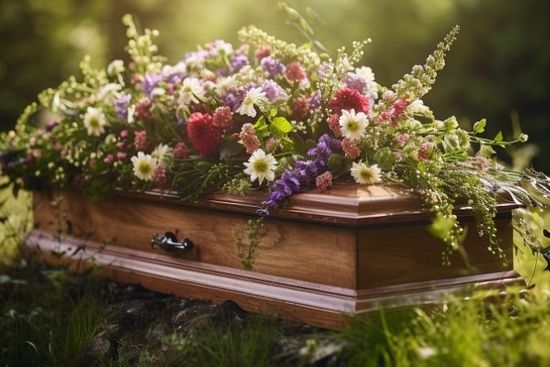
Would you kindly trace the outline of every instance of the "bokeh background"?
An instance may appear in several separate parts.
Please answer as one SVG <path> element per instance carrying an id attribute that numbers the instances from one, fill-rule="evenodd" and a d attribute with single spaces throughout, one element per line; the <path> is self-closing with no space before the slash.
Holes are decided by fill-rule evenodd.
<path id="1" fill-rule="evenodd" d="M 515 160 L 509 160 L 519 169 L 533 159 L 533 165 L 540 170 L 550 173 L 550 42 L 550 1 L 538 0 L 306 0 L 287 2 L 299 11 L 312 7 L 324 21 L 315 23 L 316 37 L 332 51 L 355 40 L 372 38 L 363 62 L 372 67 L 380 84 L 390 85 L 417 63 L 422 63 L 434 46 L 454 24 L 462 25 L 462 32 L 447 60 L 447 68 L 441 73 L 436 88 L 424 99 L 442 119 L 454 113 L 465 125 L 486 116 L 490 126 L 487 133 L 496 134 L 500 129 L 511 138 L 520 121 L 524 132 L 530 135 L 530 143 L 514 153 Z M 125 32 L 121 22 L 122 14 L 134 13 L 142 27 L 157 28 L 162 33 L 159 41 L 161 52 L 174 62 L 198 44 L 221 38 L 236 41 L 236 33 L 243 25 L 254 24 L 281 38 L 301 42 L 298 32 L 285 24 L 285 16 L 278 11 L 276 2 L 267 0 L 0 0 L 0 130 L 10 129 L 26 104 L 30 103 L 42 89 L 55 86 L 68 76 L 77 72 L 78 62 L 87 54 L 91 55 L 95 66 L 105 65 L 112 58 L 124 58 Z"/>

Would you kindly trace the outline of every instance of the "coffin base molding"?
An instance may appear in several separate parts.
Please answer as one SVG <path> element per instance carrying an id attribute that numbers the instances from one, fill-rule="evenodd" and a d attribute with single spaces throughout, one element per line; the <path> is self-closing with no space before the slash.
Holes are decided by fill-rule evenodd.
<path id="1" fill-rule="evenodd" d="M 332 329 L 340 329 L 346 326 L 350 316 L 377 310 L 413 305 L 423 305 L 439 303 L 452 294 L 466 296 L 476 289 L 495 288 L 501 290 L 507 285 L 522 280 L 513 270 L 493 272 L 457 277 L 355 290 L 227 267 L 187 260 L 159 253 L 142 251 L 113 245 L 107 245 L 70 236 L 59 237 L 43 230 L 36 229 L 29 234 L 24 243 L 26 249 L 37 254 L 39 258 L 49 263 L 69 265 L 73 270 L 82 270 L 94 265 L 99 266 L 102 274 L 116 281 L 140 285 L 148 289 L 181 297 L 205 300 L 220 303 L 229 300 L 234 301 L 247 311 L 260 312 Z"/>

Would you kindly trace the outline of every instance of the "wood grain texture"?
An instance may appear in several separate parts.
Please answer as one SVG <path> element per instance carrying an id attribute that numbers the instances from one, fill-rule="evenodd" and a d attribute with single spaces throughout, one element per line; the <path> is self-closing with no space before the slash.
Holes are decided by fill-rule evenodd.
<path id="1" fill-rule="evenodd" d="M 70 264 L 75 271 L 87 269 L 92 264 L 100 266 L 103 274 L 119 282 L 140 284 L 146 288 L 182 297 L 212 301 L 216 303 L 232 300 L 248 311 L 260 312 L 332 329 L 344 328 L 349 315 L 354 315 L 379 309 L 439 302 L 450 293 L 465 293 L 465 284 L 471 289 L 499 287 L 518 280 L 514 272 L 499 272 L 464 277 L 375 288 L 358 292 L 356 290 L 297 280 L 191 261 L 157 257 L 154 253 L 112 246 L 104 247 L 100 244 L 68 236 L 58 237 L 48 232 L 35 230 L 26 238 L 26 250 L 33 251 L 43 260 L 56 264 Z M 72 256 L 53 256 L 52 252 L 71 254 L 79 247 L 85 249 Z"/>
<path id="2" fill-rule="evenodd" d="M 236 214 L 224 213 L 190 207 L 183 207 L 160 201 L 140 200 L 123 196 L 116 196 L 106 200 L 92 201 L 85 199 L 78 191 L 63 191 L 62 211 L 71 222 L 76 237 L 84 238 L 87 231 L 93 231 L 89 239 L 99 243 L 105 240 L 116 238 L 115 244 L 126 248 L 144 251 L 152 251 L 159 257 L 176 258 L 242 269 L 232 232 L 245 228 L 250 217 Z M 355 287 L 356 278 L 355 273 L 355 231 L 344 228 L 333 228 L 319 225 L 275 220 L 266 221 L 266 233 L 255 253 L 254 270 L 266 274 L 290 277 L 299 280 L 320 282 L 336 286 Z M 196 244 L 192 250 L 182 255 L 167 254 L 160 249 L 152 250 L 149 241 L 154 233 L 163 233 L 167 231 L 179 232 L 180 237 L 187 236 Z M 43 194 L 35 194 L 35 220 L 45 226 L 55 215 L 49 203 L 52 199 Z"/>
<path id="3" fill-rule="evenodd" d="M 459 252 L 455 252 L 451 259 L 451 266 L 445 266 L 441 265 L 443 245 L 441 241 L 428 234 L 426 230 L 426 225 L 406 225 L 358 230 L 357 256 L 358 266 L 357 281 L 358 289 L 365 289 L 375 287 L 425 281 L 512 270 L 513 265 L 512 242 L 513 229 L 510 219 L 498 219 L 496 222 L 498 235 L 507 259 L 506 265 L 501 259 L 487 251 L 488 242 L 486 238 L 476 236 L 475 223 L 466 221 L 468 232 L 463 244 L 466 259 Z"/>

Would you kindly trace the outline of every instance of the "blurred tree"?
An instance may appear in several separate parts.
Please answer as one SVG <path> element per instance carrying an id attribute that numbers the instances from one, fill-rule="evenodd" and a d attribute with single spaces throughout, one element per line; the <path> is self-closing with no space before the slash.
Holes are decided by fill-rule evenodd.
<path id="1" fill-rule="evenodd" d="M 466 121 L 466 116 L 473 121 L 485 116 L 489 121 L 491 134 L 501 130 L 511 133 L 510 113 L 517 111 L 525 132 L 542 148 L 534 166 L 546 172 L 550 172 L 550 102 L 549 80 L 550 54 L 546 38 L 550 31 L 550 2 L 543 0 L 395 0 L 288 0 L 289 4 L 299 10 L 311 7 L 326 21 L 326 25 L 315 24 L 317 38 L 332 50 L 358 39 L 372 38 L 373 43 L 368 46 L 364 61 L 374 69 L 378 82 L 390 86 L 415 64 L 420 64 L 435 45 L 454 24 L 462 25 L 462 33 L 448 59 L 448 67 L 442 72 L 434 90 L 425 99 L 441 117 L 454 114 Z M 252 23 L 284 39 L 302 41 L 295 30 L 285 25 L 284 19 L 277 11 L 276 3 L 269 0 L 23 0 L 15 1 L 1 0 L 0 41 L 2 45 L 0 56 L 0 122 L 3 129 L 12 125 L 21 110 L 41 89 L 56 85 L 76 69 L 78 62 L 84 54 L 91 54 L 98 65 L 112 58 L 124 58 L 125 33 L 120 21 L 123 13 L 134 13 L 143 27 L 157 28 L 162 33 L 159 42 L 161 50 L 173 63 L 198 44 L 221 38 L 235 42 L 237 29 Z"/>

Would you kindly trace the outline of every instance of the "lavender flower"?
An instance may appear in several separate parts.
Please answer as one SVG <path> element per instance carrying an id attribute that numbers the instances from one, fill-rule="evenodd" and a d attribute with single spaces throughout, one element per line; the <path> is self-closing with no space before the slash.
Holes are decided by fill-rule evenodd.
<path id="1" fill-rule="evenodd" d="M 261 216 L 269 216 L 272 210 L 278 208 L 284 200 L 300 190 L 309 187 L 313 185 L 317 176 L 327 171 L 327 163 L 328 159 L 332 154 L 341 152 L 340 141 L 330 137 L 327 133 L 320 137 L 316 146 L 308 151 L 308 155 L 313 159 L 297 161 L 293 169 L 284 171 L 280 178 L 275 181 L 268 197 L 262 204 L 263 208 L 258 210 L 257 214 Z"/>
<path id="2" fill-rule="evenodd" d="M 125 121 L 127 120 L 129 103 L 130 105 L 131 96 L 130 94 L 126 94 L 121 96 L 114 101 L 115 112 L 119 118 Z"/>
<path id="3" fill-rule="evenodd" d="M 231 68 L 233 72 L 237 72 L 243 68 L 245 66 L 249 64 L 248 58 L 244 55 L 236 55 L 232 57 L 230 62 Z"/>
<path id="4" fill-rule="evenodd" d="M 144 78 L 141 84 L 141 87 L 144 92 L 145 93 L 150 96 L 150 95 L 153 90 L 162 79 L 162 76 L 158 74 L 153 74 L 147 73 Z"/>
<path id="5" fill-rule="evenodd" d="M 312 93 L 309 103 L 310 105 L 310 110 L 315 110 L 319 108 L 321 104 L 321 96 L 318 90 L 317 92 Z"/>
<path id="6" fill-rule="evenodd" d="M 261 66 L 264 71 L 269 75 L 269 77 L 273 78 L 284 73 L 285 69 L 285 67 L 280 61 L 268 56 L 269 57 L 264 57 L 261 61 Z"/>
<path id="7" fill-rule="evenodd" d="M 271 102 L 278 100 L 284 100 L 288 99 L 288 95 L 284 89 L 278 84 L 272 80 L 265 80 L 261 85 L 262 91 L 266 94 L 266 98 Z"/>

